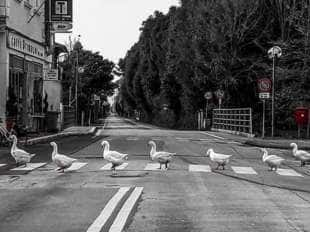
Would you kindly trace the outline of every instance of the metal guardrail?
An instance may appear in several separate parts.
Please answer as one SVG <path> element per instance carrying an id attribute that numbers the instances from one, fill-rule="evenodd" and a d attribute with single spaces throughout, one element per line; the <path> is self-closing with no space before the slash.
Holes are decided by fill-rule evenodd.
<path id="1" fill-rule="evenodd" d="M 250 108 L 234 108 L 232 109 L 214 109 L 213 111 L 213 115 L 212 128 L 213 130 L 233 132 L 234 133 L 238 133 L 242 134 L 242 133 L 253 136 L 252 115 L 252 109 Z"/>

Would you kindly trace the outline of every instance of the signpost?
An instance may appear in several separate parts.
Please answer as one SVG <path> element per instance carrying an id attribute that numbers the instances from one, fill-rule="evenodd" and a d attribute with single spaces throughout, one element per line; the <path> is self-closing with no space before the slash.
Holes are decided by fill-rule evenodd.
<path id="1" fill-rule="evenodd" d="M 271 83 L 270 79 L 266 78 L 262 78 L 258 80 L 258 84 L 259 98 L 262 99 L 263 105 L 263 112 L 262 129 L 262 138 L 264 138 L 265 134 L 265 100 L 270 98 L 271 84 Z"/>
<path id="2" fill-rule="evenodd" d="M 73 8 L 72 1 L 74 0 L 49 0 L 50 2 L 50 16 L 51 32 L 54 33 L 67 33 L 72 29 L 73 13 Z"/>
<path id="3" fill-rule="evenodd" d="M 208 124 L 208 102 L 211 98 L 212 100 L 213 95 L 212 92 L 209 91 L 205 93 L 204 96 L 206 100 L 206 118 L 205 127 L 207 130 Z"/>
<path id="4" fill-rule="evenodd" d="M 218 99 L 219 107 L 219 109 L 221 109 L 222 99 L 224 96 L 224 91 L 219 89 L 219 91 L 218 89 L 215 93 Z"/>

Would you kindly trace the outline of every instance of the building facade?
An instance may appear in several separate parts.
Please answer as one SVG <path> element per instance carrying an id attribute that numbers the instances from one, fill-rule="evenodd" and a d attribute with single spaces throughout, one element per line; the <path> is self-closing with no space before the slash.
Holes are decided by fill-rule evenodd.
<path id="1" fill-rule="evenodd" d="M 16 124 L 20 127 L 26 127 L 31 131 L 41 131 L 46 129 L 46 116 L 48 111 L 60 112 L 61 104 L 61 86 L 59 78 L 53 79 L 45 78 L 46 74 L 52 67 L 52 56 L 47 45 L 45 22 L 44 7 L 43 0 L 0 0 L 0 123 L 10 129 L 12 124 Z"/>

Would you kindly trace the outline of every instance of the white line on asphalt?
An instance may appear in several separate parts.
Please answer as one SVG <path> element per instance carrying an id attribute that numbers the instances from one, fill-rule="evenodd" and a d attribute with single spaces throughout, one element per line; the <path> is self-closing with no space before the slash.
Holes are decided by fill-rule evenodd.
<path id="1" fill-rule="evenodd" d="M 300 174 L 295 171 L 296 170 L 290 169 L 280 169 L 280 167 L 277 171 L 278 174 L 284 176 L 291 176 L 302 177 L 304 176 Z"/>
<path id="2" fill-rule="evenodd" d="M 159 168 L 159 164 L 157 163 L 147 163 L 147 164 L 144 169 L 145 170 L 149 171 L 160 170 Z"/>
<path id="3" fill-rule="evenodd" d="M 136 187 L 130 196 L 126 201 L 122 207 L 112 225 L 109 230 L 109 232 L 122 232 L 125 226 L 129 216 L 132 212 L 133 209 L 141 195 L 143 190 L 143 187 Z"/>
<path id="4" fill-rule="evenodd" d="M 206 132 L 202 132 L 202 133 L 210 136 L 213 137 L 220 139 L 223 139 L 224 141 L 225 138 L 211 134 Z"/>
<path id="5" fill-rule="evenodd" d="M 211 169 L 209 165 L 189 165 L 189 171 L 192 172 L 211 172 Z"/>
<path id="6" fill-rule="evenodd" d="M 110 200 L 104 208 L 100 214 L 88 229 L 87 232 L 100 232 L 107 222 L 111 216 L 118 204 L 122 199 L 125 195 L 130 189 L 129 187 L 123 187 L 118 190 L 118 191 Z"/>
<path id="7" fill-rule="evenodd" d="M 47 164 L 48 163 L 27 163 L 26 168 L 25 166 L 17 167 L 9 170 L 14 171 L 31 171 L 35 169 L 39 168 Z"/>
<path id="8" fill-rule="evenodd" d="M 158 137 L 152 137 L 151 140 L 156 140 L 154 141 L 162 140 L 162 138 Z"/>
<path id="9" fill-rule="evenodd" d="M 72 164 L 73 165 L 66 170 L 68 171 L 74 171 L 78 170 L 83 167 L 87 165 L 87 163 L 76 162 Z"/>
<path id="10" fill-rule="evenodd" d="M 112 164 L 113 163 L 109 163 L 107 164 L 101 168 L 99 169 L 102 170 L 111 170 Z M 124 163 L 121 165 L 116 167 L 116 170 L 120 170 L 125 169 L 128 165 L 128 163 Z"/>
<path id="11" fill-rule="evenodd" d="M 251 167 L 243 167 L 231 166 L 231 167 L 235 173 L 240 174 L 244 174 L 257 175 L 257 172 Z"/>
<path id="12" fill-rule="evenodd" d="M 95 137 L 97 136 L 100 136 L 103 129 L 100 129 L 96 132 Z"/>
<path id="13" fill-rule="evenodd" d="M 125 140 L 132 141 L 137 141 L 139 139 L 136 137 L 129 137 Z"/>
<path id="14" fill-rule="evenodd" d="M 193 138 L 187 138 L 177 137 L 174 139 L 179 140 L 191 140 Z"/>
<path id="15" fill-rule="evenodd" d="M 3 167 L 7 165 L 8 164 L 0 164 L 0 167 Z"/>

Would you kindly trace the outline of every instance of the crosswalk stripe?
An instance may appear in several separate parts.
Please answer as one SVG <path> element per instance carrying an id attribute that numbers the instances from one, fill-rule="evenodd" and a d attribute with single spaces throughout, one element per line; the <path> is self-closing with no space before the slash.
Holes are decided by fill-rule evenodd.
<path id="1" fill-rule="evenodd" d="M 76 162 L 72 164 L 72 166 L 65 170 L 70 171 L 74 171 L 78 170 L 83 167 L 87 165 L 87 163 L 77 162 Z"/>
<path id="2" fill-rule="evenodd" d="M 101 168 L 99 169 L 102 170 L 111 170 L 112 164 L 113 163 L 109 163 L 107 164 Z M 128 165 L 128 163 L 124 163 L 121 165 L 116 167 L 116 170 L 120 170 L 125 169 Z"/>
<path id="3" fill-rule="evenodd" d="M 251 167 L 243 167 L 231 166 L 231 167 L 235 173 L 240 174 L 246 174 L 257 175 L 257 172 Z"/>
<path id="4" fill-rule="evenodd" d="M 143 191 L 143 187 L 136 187 L 130 196 L 126 201 L 120 210 L 117 216 L 114 221 L 109 230 L 109 232 L 122 232 L 124 228 L 129 216 L 132 212 Z"/>
<path id="5" fill-rule="evenodd" d="M 25 166 L 17 167 L 9 170 L 14 171 L 31 171 L 41 167 L 47 164 L 48 163 L 27 163 L 27 165 Z"/>
<path id="6" fill-rule="evenodd" d="M 159 170 L 160 165 L 158 164 L 160 163 L 147 163 L 147 164 L 144 169 L 144 170 L 149 171 Z"/>
<path id="7" fill-rule="evenodd" d="M 211 169 L 209 165 L 189 165 L 189 171 L 192 172 L 211 172 Z"/>
<path id="8" fill-rule="evenodd" d="M 6 164 L 0 164 L 0 167 L 8 166 Z"/>
<path id="9" fill-rule="evenodd" d="M 129 187 L 123 187 L 118 190 L 118 191 L 110 200 L 104 208 L 100 214 L 96 219 L 91 225 L 88 229 L 87 232 L 100 232 L 111 216 L 118 204 L 122 199 L 125 195 L 130 189 Z"/>
<path id="10" fill-rule="evenodd" d="M 291 176 L 302 177 L 304 176 L 300 174 L 295 171 L 296 170 L 290 169 L 280 169 L 280 168 L 276 171 L 279 175 L 286 176 Z"/>

